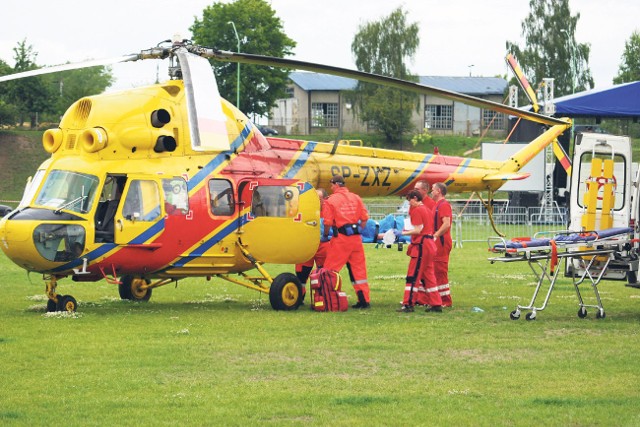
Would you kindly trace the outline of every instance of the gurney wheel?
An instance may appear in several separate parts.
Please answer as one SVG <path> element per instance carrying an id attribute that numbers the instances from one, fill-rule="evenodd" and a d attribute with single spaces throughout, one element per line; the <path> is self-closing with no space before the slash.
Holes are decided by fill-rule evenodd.
<path id="1" fill-rule="evenodd" d="M 579 318 L 585 318 L 587 315 L 587 311 L 585 307 L 580 307 L 577 314 Z"/>
<path id="2" fill-rule="evenodd" d="M 527 313 L 525 317 L 527 321 L 531 321 L 536 319 L 536 312 L 529 312 L 531 313 Z"/>
<path id="3" fill-rule="evenodd" d="M 510 313 L 510 319 L 513 320 L 518 320 L 520 318 L 520 314 L 519 310 L 515 310 Z"/>
<path id="4" fill-rule="evenodd" d="M 598 310 L 598 312 L 596 314 L 596 318 L 599 319 L 603 319 L 607 316 L 606 315 L 604 311 L 605 310 Z"/>

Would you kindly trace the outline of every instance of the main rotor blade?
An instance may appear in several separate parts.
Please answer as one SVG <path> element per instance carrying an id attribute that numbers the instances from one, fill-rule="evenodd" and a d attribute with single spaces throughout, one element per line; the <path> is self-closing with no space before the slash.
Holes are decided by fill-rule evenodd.
<path id="1" fill-rule="evenodd" d="M 22 72 L 8 75 L 0 76 L 0 82 L 13 80 L 40 75 L 73 70 L 98 66 L 104 66 L 122 62 L 135 61 L 142 58 L 139 54 L 132 54 L 106 59 L 93 60 L 77 63 L 72 63 L 40 68 L 38 69 Z"/>
<path id="2" fill-rule="evenodd" d="M 180 48 L 176 52 L 181 68 L 184 85 L 192 147 L 199 150 L 230 150 L 230 145 L 226 125 L 226 117 L 222 109 L 221 98 L 213 70 L 208 60 L 203 57 L 189 53 L 186 49 Z"/>
<path id="3" fill-rule="evenodd" d="M 201 48 L 199 54 L 219 60 L 226 61 L 302 70 L 316 72 L 350 78 L 371 83 L 379 84 L 426 95 L 432 95 L 464 103 L 473 106 L 523 118 L 529 120 L 547 125 L 570 124 L 569 121 L 519 109 L 495 102 L 414 82 L 407 81 L 391 77 L 378 75 L 355 70 L 282 58 Z"/>

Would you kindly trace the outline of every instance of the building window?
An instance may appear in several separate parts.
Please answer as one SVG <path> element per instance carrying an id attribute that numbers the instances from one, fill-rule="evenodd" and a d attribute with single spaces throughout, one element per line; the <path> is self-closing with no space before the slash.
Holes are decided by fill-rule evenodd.
<path id="1" fill-rule="evenodd" d="M 425 105 L 425 129 L 453 129 L 453 105 Z"/>
<path id="2" fill-rule="evenodd" d="M 311 117 L 312 121 L 311 123 L 312 127 L 338 127 L 338 103 L 312 103 L 311 113 Z"/>
<path id="3" fill-rule="evenodd" d="M 506 118 L 505 114 L 489 110 L 482 110 L 482 128 L 486 129 L 497 130 L 506 130 Z"/>

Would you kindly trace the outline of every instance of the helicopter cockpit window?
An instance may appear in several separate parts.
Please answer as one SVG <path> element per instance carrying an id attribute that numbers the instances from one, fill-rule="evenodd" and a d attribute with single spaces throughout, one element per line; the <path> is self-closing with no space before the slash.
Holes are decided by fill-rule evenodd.
<path id="1" fill-rule="evenodd" d="M 161 215 L 160 204 L 160 200 L 158 187 L 155 181 L 141 180 L 133 180 L 130 185 L 125 199 L 125 203 L 122 210 L 122 215 L 126 220 L 137 221 L 152 221 L 157 219 Z"/>
<path id="2" fill-rule="evenodd" d="M 234 214 L 235 208 L 235 200 L 232 186 L 230 181 L 223 179 L 213 179 L 209 181 L 210 204 L 212 213 L 217 216 L 230 216 Z"/>
<path id="3" fill-rule="evenodd" d="M 33 178 L 29 178 L 26 185 L 22 198 L 18 206 L 20 208 L 28 205 L 32 201 L 35 194 L 43 179 L 45 174 L 45 170 L 38 170 Z"/>
<path id="4" fill-rule="evenodd" d="M 54 208 L 58 211 L 65 210 L 80 213 L 85 213 L 90 210 L 98 187 L 99 181 L 96 176 L 69 171 L 54 170 L 47 176 L 43 186 L 35 201 L 36 205 Z"/>
<path id="5" fill-rule="evenodd" d="M 169 215 L 186 215 L 189 210 L 188 191 L 186 182 L 183 178 L 177 177 L 169 179 L 163 179 L 162 183 L 165 200 L 165 212 Z"/>
<path id="6" fill-rule="evenodd" d="M 277 217 L 286 217 L 291 218 L 296 216 L 298 212 L 299 200 L 299 191 L 297 187 L 287 186 L 259 186 L 254 191 L 252 201 L 252 214 L 256 217 L 260 216 Z"/>

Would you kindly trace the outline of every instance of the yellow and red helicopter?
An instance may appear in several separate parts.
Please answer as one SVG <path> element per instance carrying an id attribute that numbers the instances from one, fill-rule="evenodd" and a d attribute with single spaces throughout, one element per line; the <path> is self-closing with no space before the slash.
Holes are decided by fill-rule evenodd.
<path id="1" fill-rule="evenodd" d="M 43 149 L 52 154 L 33 175 L 17 208 L 0 220 L 0 247 L 12 261 L 29 272 L 40 272 L 45 280 L 49 311 L 76 311 L 77 303 L 73 296 L 57 294 L 58 280 L 67 277 L 82 283 L 103 280 L 117 285 L 122 299 L 148 301 L 153 289 L 187 277 L 218 277 L 267 294 L 275 310 L 294 310 L 301 304 L 301 285 L 294 274 L 284 272 L 273 279 L 264 268 L 265 263 L 295 264 L 308 260 L 318 248 L 320 203 L 314 188 L 327 187 L 333 174 L 343 174 L 349 189 L 362 196 L 404 195 L 417 180 L 447 183 L 450 192 L 488 191 L 490 196 L 507 181 L 527 177 L 520 168 L 570 126 L 570 121 L 519 110 L 505 105 L 412 82 L 345 69 L 287 59 L 222 51 L 194 45 L 185 39 L 115 59 L 57 66 L 0 77 L 0 82 L 40 74 L 111 63 L 157 58 L 172 60 L 170 81 L 150 86 L 82 98 L 69 107 L 58 127 L 43 134 Z M 343 76 L 459 101 L 550 125 L 546 132 L 505 162 L 378 149 L 290 139 L 265 138 L 244 114 L 220 97 L 209 59 L 314 71 Z"/>

